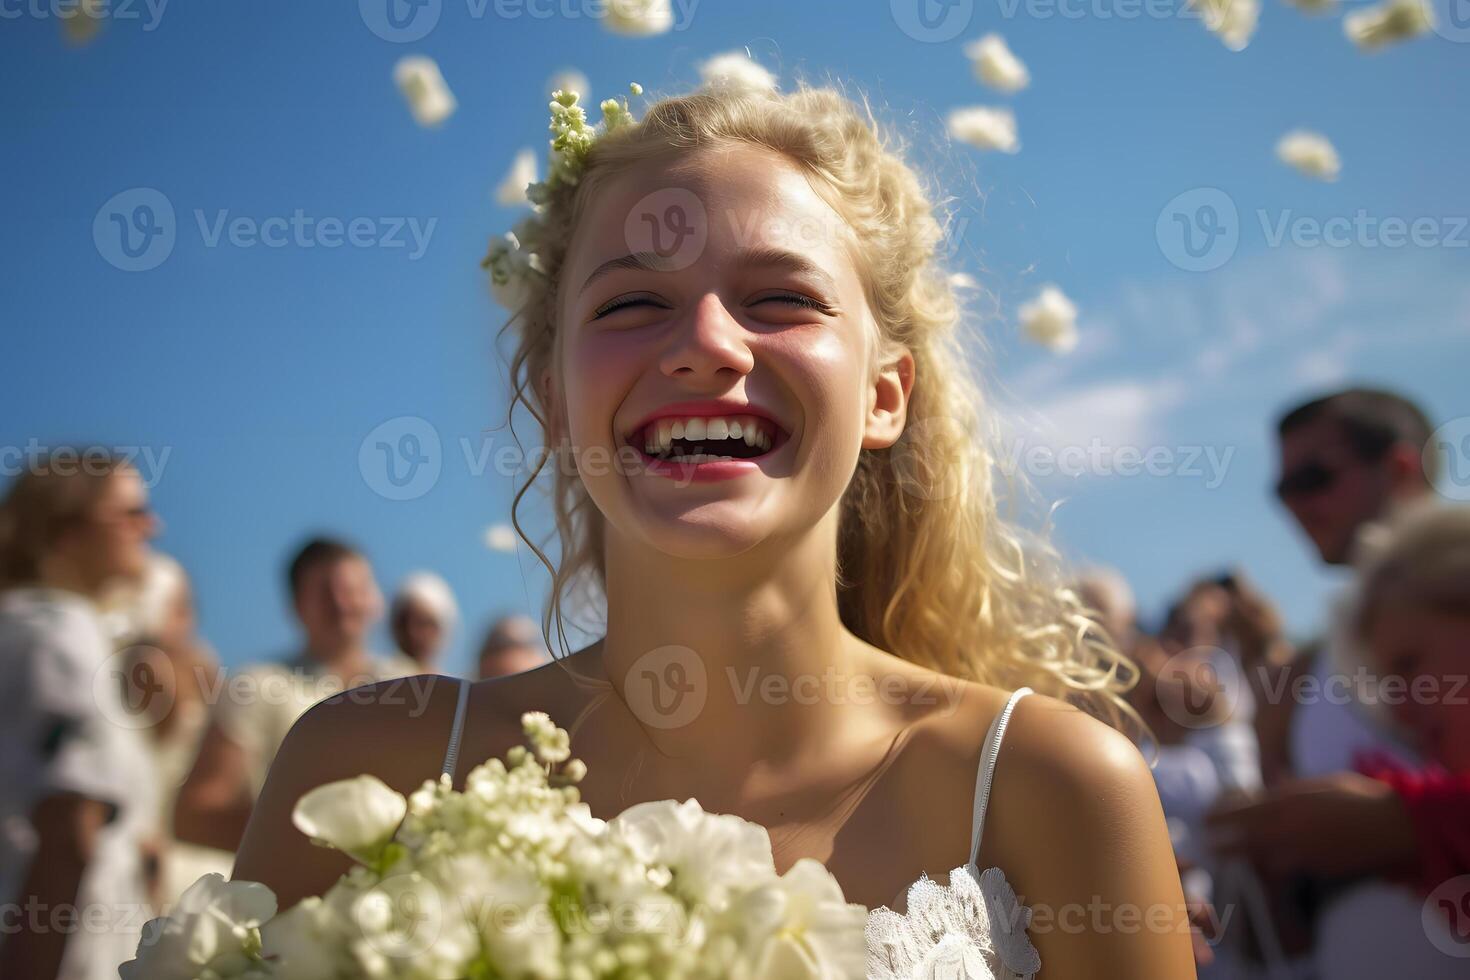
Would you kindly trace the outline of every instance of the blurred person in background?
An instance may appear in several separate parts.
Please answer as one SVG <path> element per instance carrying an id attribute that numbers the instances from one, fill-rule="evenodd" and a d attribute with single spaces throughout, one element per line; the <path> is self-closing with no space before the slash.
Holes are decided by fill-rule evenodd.
<path id="1" fill-rule="evenodd" d="M 215 872 L 228 876 L 233 858 L 229 852 L 177 840 L 172 833 L 173 813 L 179 791 L 195 761 L 211 705 L 221 692 L 224 676 L 214 650 L 199 635 L 193 589 L 184 568 L 172 557 L 154 552 L 144 576 L 121 607 L 128 625 L 118 646 L 122 653 L 126 703 L 147 723 L 143 730 L 152 753 L 160 790 L 156 819 L 158 835 L 163 844 L 158 871 L 157 899 L 162 909 L 170 908 L 186 888 L 204 874 Z"/>
<path id="2" fill-rule="evenodd" d="M 145 866 L 151 853 L 157 791 L 147 748 L 132 724 L 111 664 L 112 646 L 95 603 L 120 581 L 135 580 L 146 572 L 150 540 L 159 530 L 140 474 L 120 458 L 94 451 L 57 450 L 33 461 L 0 502 L 0 834 L 0 894 L 5 920 L 0 931 L 0 978 L 99 980 L 116 977 L 119 964 L 134 955 L 142 923 L 152 910 Z"/>
<path id="3" fill-rule="evenodd" d="M 1371 750 L 1357 753 L 1352 770 L 1285 783 L 1264 799 L 1221 815 L 1221 847 L 1280 873 L 1303 873 L 1336 880 L 1378 878 L 1407 888 L 1351 888 L 1338 898 L 1321 926 L 1316 967 L 1323 977 L 1379 976 L 1394 969 L 1419 979 L 1465 976 L 1465 963 L 1444 951 L 1463 946 L 1470 935 L 1470 797 L 1470 507 L 1440 507 L 1430 502 L 1399 510 L 1380 538 L 1360 545 L 1361 578 L 1345 610 L 1335 642 L 1342 668 L 1367 667 L 1357 696 L 1376 716 L 1403 734 L 1425 762 L 1408 766 L 1396 754 Z M 1440 903 L 1424 903 L 1423 898 L 1447 887 Z"/>
<path id="4" fill-rule="evenodd" d="M 445 580 L 433 572 L 419 571 L 406 576 L 399 586 L 391 603 L 389 617 L 391 633 L 398 650 L 416 665 L 421 672 L 430 673 L 437 672 L 439 662 L 458 621 L 458 608 L 453 592 Z"/>
<path id="5" fill-rule="evenodd" d="M 317 701 L 357 686 L 419 673 L 417 665 L 397 654 L 384 659 L 368 652 L 369 632 L 382 613 L 382 597 L 367 558 L 351 545 L 321 536 L 306 543 L 291 560 L 286 578 L 294 609 L 304 635 L 301 651 L 286 662 L 253 664 L 232 675 L 215 704 L 196 759 L 177 797 L 173 829 L 178 839 L 231 852 L 237 847 L 275 754 L 294 722 Z"/>
<path id="6" fill-rule="evenodd" d="M 480 649 L 477 661 L 477 679 L 507 676 L 531 670 L 550 662 L 541 634 L 531 617 L 518 614 L 501 616 L 493 622 Z"/>
<path id="7" fill-rule="evenodd" d="M 1266 677 L 1266 684 L 1281 695 L 1262 704 L 1257 722 L 1268 784 L 1265 796 L 1224 806 L 1209 818 L 1223 853 L 1249 855 L 1271 894 L 1287 898 L 1277 915 L 1293 970 L 1321 972 L 1323 957 L 1333 957 L 1333 980 L 1382 975 L 1379 967 L 1389 962 L 1410 975 L 1437 976 L 1445 958 L 1427 940 L 1420 923 L 1421 902 L 1408 889 L 1385 882 L 1366 880 L 1352 867 L 1307 866 L 1260 857 L 1263 853 L 1337 851 L 1328 841 L 1352 825 L 1351 807 L 1322 822 L 1320 780 L 1352 773 L 1355 760 L 1368 753 L 1412 768 L 1419 763 L 1414 751 L 1361 703 L 1358 684 L 1344 672 L 1340 645 L 1349 611 L 1346 595 L 1334 602 L 1327 640 L 1312 654 L 1287 659 Z M 1423 452 L 1433 429 L 1421 408 L 1399 394 L 1378 389 L 1350 388 L 1308 401 L 1283 414 L 1277 425 L 1281 471 L 1275 490 L 1324 563 L 1350 570 L 1396 513 L 1431 498 L 1435 460 Z"/>

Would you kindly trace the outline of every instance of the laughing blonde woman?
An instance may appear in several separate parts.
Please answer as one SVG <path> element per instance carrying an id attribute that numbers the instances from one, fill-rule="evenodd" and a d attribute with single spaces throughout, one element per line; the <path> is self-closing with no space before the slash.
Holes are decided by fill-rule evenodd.
<path id="1" fill-rule="evenodd" d="M 341 855 L 311 845 L 290 823 L 299 795 L 325 781 L 370 772 L 406 793 L 445 768 L 457 780 L 474 764 L 519 742 L 521 712 L 539 708 L 573 731 L 573 751 L 589 765 L 582 798 L 604 818 L 642 800 L 695 798 L 709 811 L 734 813 L 769 828 L 779 871 L 805 856 L 825 861 L 851 901 L 898 910 L 869 916 L 869 975 L 889 976 L 904 968 L 891 940 L 911 883 L 992 869 L 985 892 L 992 916 L 1013 890 L 1033 918 L 991 919 L 987 962 L 994 975 L 1107 980 L 1193 977 L 1191 945 L 1175 863 L 1147 764 L 1118 724 L 1131 670 L 1096 634 L 1051 567 L 1050 550 L 1002 518 L 992 480 L 994 417 L 967 374 L 960 313 L 937 251 L 942 232 L 922 183 L 869 115 L 835 90 L 806 87 L 790 95 L 707 90 L 653 102 L 640 122 L 605 102 L 605 130 L 586 130 L 569 95 L 553 103 L 560 150 L 534 219 L 488 259 L 497 292 L 515 304 L 514 395 L 542 424 L 556 528 L 555 586 L 544 629 L 561 628 L 563 598 L 589 585 L 606 616 L 601 638 L 529 674 L 468 684 L 444 678 L 423 712 L 396 698 L 321 704 L 297 724 L 279 755 L 239 853 L 235 876 L 267 883 L 285 908 L 346 870 Z"/>

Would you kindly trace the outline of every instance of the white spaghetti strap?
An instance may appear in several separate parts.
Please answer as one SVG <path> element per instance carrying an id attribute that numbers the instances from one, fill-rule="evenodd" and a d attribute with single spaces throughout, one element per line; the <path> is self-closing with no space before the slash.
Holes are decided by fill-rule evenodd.
<path id="1" fill-rule="evenodd" d="M 451 732 L 441 772 L 452 779 L 456 768 L 465 713 L 470 685 L 466 680 L 459 680 L 458 699 Z"/>
<path id="2" fill-rule="evenodd" d="M 981 752 L 981 766 L 977 775 L 973 808 L 972 843 L 969 865 L 978 871 L 977 861 L 980 848 L 984 819 L 993 778 L 1004 733 L 1014 708 L 1021 698 L 1033 692 L 1028 686 L 1015 690 L 993 722 Z"/>

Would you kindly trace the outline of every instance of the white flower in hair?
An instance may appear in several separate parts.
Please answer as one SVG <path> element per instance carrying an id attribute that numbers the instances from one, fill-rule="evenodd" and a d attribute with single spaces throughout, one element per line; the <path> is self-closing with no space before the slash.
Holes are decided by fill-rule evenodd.
<path id="1" fill-rule="evenodd" d="M 1010 110 L 1002 108 L 974 106 L 951 110 L 946 124 L 952 137 L 982 150 L 996 150 L 1008 153 L 1015 153 L 1020 149 L 1015 116 Z"/>
<path id="2" fill-rule="evenodd" d="M 1412 38 L 1432 30 L 1434 26 L 1433 14 L 1425 0 L 1390 0 L 1379 6 L 1353 12 L 1344 17 L 1343 24 L 1345 33 L 1360 49 L 1368 51 L 1376 50 L 1391 43 Z"/>
<path id="3" fill-rule="evenodd" d="M 705 85 L 712 88 L 725 88 L 740 91 L 774 91 L 777 86 L 776 78 L 771 72 L 753 60 L 744 51 L 733 51 L 711 57 L 700 65 L 699 72 Z"/>
<path id="4" fill-rule="evenodd" d="M 1256 28 L 1260 13 L 1260 0 L 1190 0 L 1192 6 L 1199 11 L 1207 27 L 1220 38 L 1227 48 L 1233 51 L 1244 50 Z"/>
<path id="5" fill-rule="evenodd" d="M 1293 167 L 1306 176 L 1328 181 L 1336 181 L 1341 169 L 1339 157 L 1332 143 L 1324 135 L 1306 130 L 1293 130 L 1282 137 L 1277 145 L 1277 155 L 1281 161 Z"/>
<path id="6" fill-rule="evenodd" d="M 971 59 L 974 72 L 979 80 L 1001 91 L 1014 92 L 1026 88 L 1030 82 L 1030 75 L 1024 64 L 1013 54 L 1001 34 L 991 33 L 965 45 L 965 53 Z"/>
<path id="7" fill-rule="evenodd" d="M 567 68 L 558 71 L 552 75 L 547 84 L 546 93 L 548 98 L 553 97 L 556 91 L 576 92 L 580 98 L 585 99 L 590 97 L 590 84 L 585 74 L 575 69 Z"/>
<path id="8" fill-rule="evenodd" d="M 525 147 L 517 153 L 510 169 L 496 189 L 495 196 L 498 203 L 508 206 L 522 205 L 529 203 L 526 193 L 527 186 L 536 181 L 537 177 L 534 151 Z"/>
<path id="9" fill-rule="evenodd" d="M 600 104 L 602 119 L 598 127 L 589 124 L 578 93 L 556 90 L 549 105 L 551 120 L 550 160 L 546 180 L 525 185 L 525 198 L 532 204 L 533 212 L 508 232 L 492 241 L 481 264 L 489 274 L 492 293 L 498 304 L 517 314 L 530 299 L 533 281 L 547 272 L 541 256 L 543 230 L 542 210 L 556 189 L 577 184 L 588 151 L 600 136 L 631 124 L 634 118 L 625 100 L 607 99 Z M 642 95 L 642 87 L 635 83 L 630 85 L 631 95 Z"/>
<path id="10" fill-rule="evenodd" d="M 673 27 L 673 13 L 671 0 L 608 0 L 604 24 L 607 28 L 615 33 L 630 36 L 647 36 L 665 33 Z"/>
<path id="11" fill-rule="evenodd" d="M 1079 341 L 1076 325 L 1077 307 L 1056 285 L 1046 285 L 1041 290 L 1036 299 L 1019 307 L 1019 316 L 1022 329 L 1030 339 L 1057 353 L 1067 353 L 1074 349 Z"/>
<path id="12" fill-rule="evenodd" d="M 430 127 L 439 125 L 455 111 L 457 103 L 435 61 L 425 56 L 408 56 L 399 60 L 394 69 L 394 78 L 408 104 L 417 123 L 422 126 Z"/>

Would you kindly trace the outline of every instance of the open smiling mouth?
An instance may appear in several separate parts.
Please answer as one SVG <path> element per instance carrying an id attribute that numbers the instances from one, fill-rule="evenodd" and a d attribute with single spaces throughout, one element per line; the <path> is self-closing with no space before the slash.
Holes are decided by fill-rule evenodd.
<path id="1" fill-rule="evenodd" d="M 726 461 L 758 459 L 780 447 L 789 436 L 770 419 L 747 415 L 713 417 L 664 417 L 650 422 L 633 433 L 627 441 L 651 460 L 670 463 L 697 464 Z"/>

